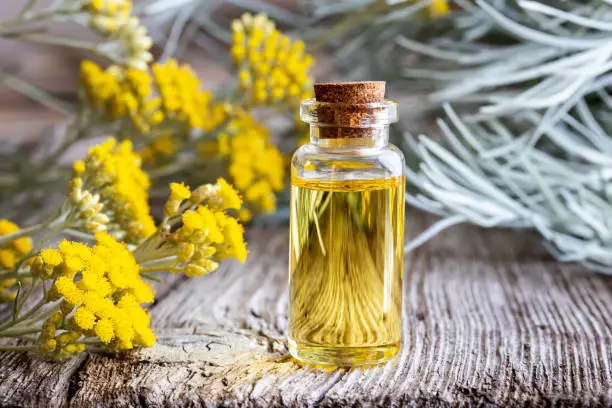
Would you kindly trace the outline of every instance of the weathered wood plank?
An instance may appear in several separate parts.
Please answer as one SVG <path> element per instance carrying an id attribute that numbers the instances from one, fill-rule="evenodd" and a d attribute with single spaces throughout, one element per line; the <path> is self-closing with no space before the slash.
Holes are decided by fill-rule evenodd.
<path id="1" fill-rule="evenodd" d="M 79 371 L 87 360 L 88 356 L 82 355 L 65 362 L 59 363 L 46 362 L 24 353 L 0 352 L 0 406 L 61 407 L 66 406 L 75 389 Z M 171 276 L 164 284 L 155 284 L 157 292 L 156 296 L 160 301 L 185 278 L 181 276 Z M 12 310 L 9 304 L 0 304 L 0 322 L 10 318 Z M 38 297 L 33 296 L 25 305 L 34 304 Z"/>
<path id="2" fill-rule="evenodd" d="M 548 259 L 533 242 L 513 233 L 463 228 L 448 232 L 407 260 L 404 348 L 399 359 L 385 366 L 367 369 L 325 371 L 299 366 L 286 357 L 284 341 L 287 324 L 286 307 L 286 234 L 275 230 L 259 231 L 251 235 L 252 255 L 246 267 L 234 266 L 199 280 L 185 282 L 155 307 L 155 326 L 164 328 L 159 346 L 125 362 L 94 355 L 85 365 L 72 405 L 112 406 L 123 403 L 139 406 L 203 406 L 211 404 L 261 406 L 300 406 L 413 405 L 418 406 L 476 404 L 499 406 L 538 404 L 571 405 L 582 402 L 589 405 L 611 405 L 612 316 L 610 309 L 612 282 L 604 277 L 590 274 L 572 266 L 561 266 Z"/>
<path id="3" fill-rule="evenodd" d="M 62 363 L 56 363 L 44 362 L 22 353 L 6 353 L 0 353 L 0 406 L 7 407 L 19 406 L 42 407 L 48 407 L 52 408 L 66 406 L 72 377 L 79 371 L 86 356 L 81 356 Z"/>
<path id="4" fill-rule="evenodd" d="M 461 227 L 445 233 L 406 259 L 404 329 L 404 345 L 400 356 L 389 364 L 375 368 L 324 370 L 300 366 L 287 357 L 285 339 L 287 326 L 286 293 L 287 234 L 281 229 L 258 230 L 250 234 L 251 257 L 245 266 L 233 264 L 209 276 L 180 282 L 153 307 L 154 325 L 158 328 L 159 342 L 155 348 L 120 359 L 102 355 L 90 355 L 75 375 L 79 362 L 70 362 L 73 372 L 66 375 L 61 365 L 54 374 L 62 378 L 55 390 L 36 385 L 38 364 L 27 369 L 14 353 L 0 355 L 5 371 L 18 370 L 30 387 L 31 399 L 23 393 L 3 396 L 0 405 L 38 406 L 42 395 L 56 395 L 55 407 L 65 402 L 72 406 L 263 406 L 460 406 L 464 405 L 505 406 L 551 405 L 558 406 L 612 406 L 612 280 L 569 265 L 560 265 L 549 259 L 535 241 L 515 233 Z M 424 219 L 416 216 L 409 226 L 409 235 L 423 227 Z M 21 387 L 13 380 L 11 388 Z"/>

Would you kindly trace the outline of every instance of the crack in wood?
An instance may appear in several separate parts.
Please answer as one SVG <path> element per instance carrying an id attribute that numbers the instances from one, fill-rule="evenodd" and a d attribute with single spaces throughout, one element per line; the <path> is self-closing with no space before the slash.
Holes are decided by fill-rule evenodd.
<path id="1" fill-rule="evenodd" d="M 89 359 L 89 355 L 84 355 L 82 359 L 78 365 L 74 367 L 71 374 L 68 377 L 68 387 L 66 397 L 66 402 L 68 406 L 71 400 L 81 387 L 81 380 L 80 376 L 83 368 L 86 364 Z"/>

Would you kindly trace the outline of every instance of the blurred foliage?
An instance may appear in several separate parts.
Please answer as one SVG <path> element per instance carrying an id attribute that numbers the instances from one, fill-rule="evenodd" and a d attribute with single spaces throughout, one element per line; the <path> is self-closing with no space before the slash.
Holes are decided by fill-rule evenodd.
<path id="1" fill-rule="evenodd" d="M 31 214 L 37 193 L 40 201 L 67 179 L 70 170 L 60 164 L 68 149 L 76 144 L 108 134 L 133 142 L 153 183 L 152 197 L 165 196 L 167 182 L 180 179 L 189 183 L 200 183 L 226 177 L 234 183 L 246 199 L 245 207 L 240 212 L 241 220 L 250 220 L 254 214 L 273 213 L 276 209 L 276 194 L 285 187 L 285 154 L 295 148 L 298 137 L 304 132 L 292 132 L 300 100 L 310 97 L 313 82 L 309 72 L 314 60 L 301 40 L 293 40 L 278 30 L 265 14 L 253 15 L 246 13 L 231 23 L 231 50 L 225 51 L 233 60 L 234 78 L 213 91 L 203 89 L 200 80 L 191 67 L 172 58 L 151 64 L 153 43 L 139 19 L 133 15 L 131 2 L 124 0 L 99 0 L 80 2 L 65 0 L 40 11 L 28 6 L 13 20 L 0 23 L 0 35 L 19 41 L 34 41 L 76 47 L 99 56 L 110 62 L 107 66 L 85 59 L 81 66 L 78 103 L 74 108 L 69 108 L 49 94 L 7 74 L 17 89 L 63 112 L 75 111 L 59 143 L 27 160 L 14 144 L 2 149 L 7 159 L 0 173 L 2 205 L 11 206 L 20 198 L 24 204 L 15 215 Z M 33 27 L 42 33 L 46 23 L 58 20 L 68 20 L 86 25 L 99 34 L 101 43 L 81 43 L 70 39 L 40 34 L 33 38 L 30 33 Z M 280 151 L 268 126 L 279 122 L 295 138 L 283 141 L 284 151 Z"/>
<path id="2" fill-rule="evenodd" d="M 612 210 L 611 199 L 610 86 L 612 6 L 608 1 L 454 0 L 391 1 L 387 0 L 305 0 L 289 5 L 259 1 L 147 0 L 135 10 L 161 49 L 164 68 L 168 58 L 198 47 L 236 71 L 236 81 L 201 103 L 215 129 L 200 131 L 152 126 L 161 132 L 133 132 L 147 145 L 141 153 L 155 178 L 223 174 L 234 180 L 249 203 L 248 214 L 273 209 L 269 192 L 280 192 L 279 175 L 267 168 L 246 162 L 245 157 L 261 157 L 280 166 L 281 156 L 273 151 L 290 152 L 304 132 L 294 121 L 297 101 L 308 94 L 310 77 L 300 75 L 312 61 L 303 48 L 326 55 L 320 78 L 369 79 L 386 80 L 393 95 L 427 93 L 420 107 L 438 116 L 433 137 L 423 135 L 416 138 L 404 131 L 397 140 L 410 158 L 408 203 L 444 218 L 407 245 L 409 251 L 447 227 L 467 222 L 487 227 L 522 228 L 538 232 L 551 253 L 561 261 L 577 261 L 597 271 L 612 273 Z M 144 52 L 136 46 L 133 53 L 129 44 L 142 44 L 138 35 L 127 35 L 121 30 L 110 31 L 104 19 L 91 25 L 105 38 L 117 38 L 108 45 L 84 48 L 113 60 Z M 306 42 L 281 39 L 278 44 L 289 44 L 287 54 L 266 52 L 267 42 L 276 42 L 275 30 L 263 16 L 253 32 L 248 20 L 231 24 L 232 15 L 245 11 L 268 14 L 286 31 Z M 0 33 L 30 41 L 41 40 L 32 32 L 13 33 L 15 25 L 0 25 Z M 270 114 L 259 112 L 272 109 L 274 118 L 284 117 L 289 125 L 270 133 Z M 17 164 L 5 174 L 29 174 Z M 258 141 L 260 148 L 243 145 L 241 139 Z M 162 123 L 178 123 L 165 111 Z M 53 181 L 55 169 L 40 178 Z M 253 56 L 248 52 L 253 42 L 259 47 Z M 0 182 L 11 187 L 11 178 L 1 177 Z M 19 83 L 14 77 L 4 76 L 9 84 Z M 122 129 L 138 128 L 138 121 L 132 123 Z M 289 55 L 298 55 L 297 61 L 289 61 Z M 67 12 L 68 19 L 81 12 Z"/>

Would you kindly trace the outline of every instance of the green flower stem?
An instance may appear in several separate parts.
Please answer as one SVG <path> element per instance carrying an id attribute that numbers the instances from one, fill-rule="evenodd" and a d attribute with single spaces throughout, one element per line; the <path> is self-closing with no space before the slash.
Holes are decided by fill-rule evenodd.
<path id="1" fill-rule="evenodd" d="M 21 302 L 19 298 L 21 293 L 21 282 L 19 282 L 19 291 L 15 300 L 14 301 L 13 314 L 13 318 L 16 318 L 31 295 L 34 289 L 37 285 L 37 278 L 34 278 L 31 284 L 29 289 L 22 297 Z"/>
<path id="2" fill-rule="evenodd" d="M 31 14 L 28 13 L 38 0 L 30 0 L 21 12 L 19 17 L 11 20 L 0 22 L 0 29 L 22 26 L 36 22 L 40 22 L 45 20 L 54 19 L 55 17 L 72 15 L 80 13 L 80 10 L 76 9 L 50 9 Z"/>
<path id="3" fill-rule="evenodd" d="M 164 266 L 152 267 L 142 268 L 141 271 L 144 274 L 160 272 L 172 272 L 172 273 L 176 271 L 176 268 L 173 266 L 169 266 Z"/>
<path id="4" fill-rule="evenodd" d="M 152 169 L 148 171 L 149 177 L 152 179 L 156 179 L 164 177 L 170 175 L 174 174 L 192 166 L 196 161 L 194 158 L 189 160 L 185 160 L 178 163 L 171 165 L 160 167 L 156 169 Z"/>
<path id="5" fill-rule="evenodd" d="M 49 108 L 66 115 L 70 115 L 73 113 L 73 109 L 66 103 L 55 97 L 48 92 L 42 89 L 32 85 L 12 75 L 4 73 L 1 80 L 6 86 L 36 101 Z"/>
<path id="6" fill-rule="evenodd" d="M 24 328 L 33 328 L 40 324 L 40 322 L 46 319 L 53 314 L 59 310 L 59 305 L 54 305 L 54 306 L 46 310 L 42 313 L 29 319 L 24 320 L 19 324 Z"/>
<path id="7" fill-rule="evenodd" d="M 43 34 L 47 31 L 45 29 L 38 27 L 25 27 L 27 28 L 22 28 L 16 31 L 6 31 L 0 32 L 0 37 L 7 39 L 18 39 L 26 35 Z"/>
<path id="8" fill-rule="evenodd" d="M 135 255 L 140 253 L 145 252 L 148 247 L 150 242 L 159 236 L 158 232 L 157 231 L 149 236 L 144 240 L 137 245 L 132 251 Z M 162 220 L 162 224 L 163 226 L 163 222 Z"/>
<path id="9" fill-rule="evenodd" d="M 77 141 L 86 137 L 88 128 L 86 119 L 82 109 L 78 108 L 75 114 L 75 119 L 70 124 L 66 135 L 63 139 L 61 144 L 55 152 L 44 160 L 42 162 L 40 168 L 49 168 L 57 165 L 58 160 L 67 150 L 71 146 Z"/>
<path id="10" fill-rule="evenodd" d="M 171 267 L 169 266 L 176 263 L 177 259 L 176 255 L 172 255 L 163 258 L 140 262 L 139 263 L 142 269 L 141 270 L 146 272 L 151 270 L 151 268 L 156 268 L 163 267 L 167 270 Z"/>
<path id="11" fill-rule="evenodd" d="M 151 241 L 146 240 L 135 249 L 131 250 L 137 263 L 142 266 L 155 266 L 161 263 L 167 263 L 167 260 L 175 259 L 175 249 L 163 245 L 164 241 L 163 235 L 158 232 L 149 237 Z M 156 248 L 153 250 L 148 250 L 151 248 Z"/>
<path id="12" fill-rule="evenodd" d="M 154 276 L 147 273 L 141 272 L 141 277 L 147 280 L 152 281 L 157 283 L 161 283 L 163 282 L 162 280 L 157 278 Z"/>
<path id="13" fill-rule="evenodd" d="M 5 338 L 23 338 L 24 335 L 31 334 L 40 333 L 41 329 L 41 327 L 30 327 L 28 328 L 16 328 L 10 329 L 5 331 L 0 334 L 0 337 Z"/>
<path id="14" fill-rule="evenodd" d="M 83 50 L 108 58 L 108 56 L 104 54 L 92 43 L 83 41 L 75 40 L 67 38 L 57 37 L 41 34 L 24 34 L 16 32 L 12 32 L 8 36 L 0 32 L 0 37 L 5 37 L 24 42 L 48 45 L 54 45 Z"/>
<path id="15" fill-rule="evenodd" d="M 17 239 L 24 237 L 33 235 L 37 233 L 46 227 L 46 223 L 37 224 L 29 227 L 26 227 L 12 233 L 0 236 L 0 246 L 5 245 Z"/>
<path id="16" fill-rule="evenodd" d="M 43 297 L 38 303 L 33 306 L 30 310 L 20 317 L 17 317 L 4 323 L 0 325 L 0 337 L 2 337 L 4 331 L 11 329 L 18 325 L 20 323 L 30 318 L 46 304 L 47 304 L 47 300 Z"/>
<path id="17" fill-rule="evenodd" d="M 45 222 L 31 226 L 22 228 L 12 233 L 0 236 L 0 246 L 4 246 L 13 241 L 20 238 L 34 235 L 48 228 L 51 231 L 56 232 L 58 228 L 62 229 L 68 227 L 67 223 L 64 219 L 65 214 L 61 214 L 59 217 L 53 218 Z M 36 252 L 35 250 L 30 252 Z M 19 268 L 15 268 L 16 271 Z"/>
<path id="18" fill-rule="evenodd" d="M 16 268 L 16 269 L 5 272 L 0 273 L 0 281 L 22 277 L 28 277 L 30 276 L 29 272 L 25 271 L 21 271 Z"/>
<path id="19" fill-rule="evenodd" d="M 53 219 L 49 222 L 44 224 L 48 230 L 48 231 L 37 243 L 28 255 L 31 256 L 36 253 L 40 251 L 43 247 L 46 244 L 52 239 L 64 230 L 72 227 L 71 222 L 66 219 L 67 214 L 60 211 L 60 215 Z"/>
<path id="20" fill-rule="evenodd" d="M 63 231 L 63 233 L 69 236 L 84 240 L 94 241 L 96 237 L 92 235 L 78 230 L 68 228 Z"/>

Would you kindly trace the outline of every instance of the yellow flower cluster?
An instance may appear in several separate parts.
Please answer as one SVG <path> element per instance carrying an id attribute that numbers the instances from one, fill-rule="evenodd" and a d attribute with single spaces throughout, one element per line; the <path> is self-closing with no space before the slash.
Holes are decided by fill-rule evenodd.
<path id="1" fill-rule="evenodd" d="M 211 92 L 201 90 L 201 82 L 188 64 L 180 65 L 174 59 L 170 59 L 164 64 L 154 64 L 152 70 L 155 83 L 159 92 L 161 105 L 166 116 L 170 119 L 183 123 L 190 128 L 198 129 L 207 132 L 215 128 L 226 119 L 226 109 L 223 104 L 215 103 Z"/>
<path id="2" fill-rule="evenodd" d="M 32 242 L 30 238 L 26 237 L 20 237 L 4 245 L 0 245 L 0 270 L 5 269 L 12 270 L 15 266 L 25 255 L 29 253 L 32 248 Z M 17 284 L 17 279 L 12 278 L 8 279 L 0 280 L 0 303 L 5 302 L 10 302 L 14 300 L 17 293 L 14 289 Z M 11 234 L 19 231 L 19 227 L 15 224 L 5 219 L 0 219 L 0 236 Z"/>
<path id="3" fill-rule="evenodd" d="M 96 64 L 85 59 L 81 64 L 80 80 L 86 94 L 87 100 L 94 112 L 100 113 L 105 121 L 113 121 L 126 118 L 138 132 L 145 133 L 150 131 L 152 125 L 158 124 L 164 120 L 163 114 L 159 109 L 159 100 L 155 98 L 150 98 L 152 93 L 151 84 L 151 79 L 147 71 L 131 68 L 124 71 L 118 69 L 114 66 L 104 70 Z"/>
<path id="4" fill-rule="evenodd" d="M 241 113 L 232 118 L 219 136 L 217 141 L 203 143 L 198 146 L 199 155 L 207 158 L 216 157 L 229 158 L 228 172 L 232 179 L 233 183 L 243 195 L 251 208 L 257 211 L 272 212 L 276 209 L 276 192 L 282 191 L 284 183 L 285 169 L 283 156 L 274 145 L 270 144 L 268 130 L 247 114 Z M 250 217 L 250 210 L 241 212 L 241 219 L 247 221 Z"/>
<path id="5" fill-rule="evenodd" d="M 236 219 L 226 214 L 225 210 L 239 210 L 242 202 L 237 192 L 225 180 L 220 178 L 215 185 L 203 185 L 191 192 L 187 186 L 175 183 L 171 183 L 171 195 L 164 209 L 166 217 L 171 217 L 177 214 L 182 203 L 186 200 L 192 209 L 186 211 L 181 215 L 182 226 L 169 237 L 168 241 L 172 247 L 176 248 L 177 261 L 180 264 L 176 270 L 181 270 L 188 276 L 199 276 L 210 272 L 218 267 L 218 261 L 229 258 L 235 258 L 242 262 L 246 260 L 247 253 L 243 228 Z"/>
<path id="6" fill-rule="evenodd" d="M 215 174 L 228 176 L 239 189 L 248 205 L 238 213 L 241 220 L 249 220 L 254 212 L 273 212 L 276 208 L 276 193 L 283 190 L 285 162 L 281 154 L 270 141 L 267 130 L 244 111 L 242 105 L 252 108 L 272 104 L 293 109 L 299 104 L 300 100 L 311 96 L 312 80 L 308 73 L 314 59 L 305 52 L 304 42 L 292 40 L 276 29 L 272 21 L 262 14 L 254 16 L 246 14 L 232 23 L 233 40 L 232 53 L 239 69 L 240 91 L 235 104 L 216 101 L 211 93 L 202 89 L 202 83 L 188 65 L 181 65 L 171 59 L 162 64 L 155 64 L 149 69 L 120 69 L 114 67 L 104 70 L 90 60 L 82 63 L 81 80 L 88 103 L 94 112 L 101 111 L 107 121 L 119 121 L 119 131 L 139 133 L 149 141 L 138 153 L 142 161 L 149 166 L 167 166 L 174 171 L 182 166 L 172 166 L 182 153 L 192 153 L 194 141 L 214 138 L 214 142 L 202 142 L 197 146 L 200 157 L 208 160 L 195 163 L 205 165 L 218 158 L 228 163 L 227 172 L 223 169 Z M 87 8 L 92 12 L 110 7 L 108 2 L 100 2 Z M 111 7 L 114 12 L 120 13 L 121 7 Z"/>
<path id="7" fill-rule="evenodd" d="M 147 34 L 146 28 L 141 25 L 137 17 L 131 16 L 132 4 L 130 0 L 92 0 L 87 2 L 82 6 L 82 10 L 86 12 L 90 15 L 90 27 L 101 35 L 111 40 L 117 40 L 123 43 L 125 63 L 126 66 L 143 70 L 147 68 L 147 63 L 152 60 L 152 56 L 149 51 L 152 45 L 152 40 Z"/>
<path id="8" fill-rule="evenodd" d="M 158 156 L 165 156 L 173 153 L 176 148 L 168 136 L 170 132 L 187 136 L 192 129 L 208 132 L 221 124 L 226 118 L 226 105 L 215 102 L 211 93 L 201 89 L 201 82 L 188 65 L 179 65 L 175 60 L 171 59 L 163 64 L 154 64 L 151 71 L 131 68 L 124 71 L 111 67 L 105 70 L 93 62 L 85 60 L 81 65 L 81 81 L 89 104 L 94 110 L 102 113 L 104 119 L 110 121 L 127 119 L 139 133 L 156 133 L 156 145 L 143 152 L 143 158 L 149 159 Z M 157 89 L 155 93 L 153 83 Z"/>
<path id="9" fill-rule="evenodd" d="M 241 90 L 247 94 L 253 104 L 283 104 L 292 109 L 299 105 L 300 100 L 311 97 L 311 89 L 312 81 L 308 72 L 314 61 L 313 57 L 305 52 L 305 44 L 299 40 L 293 40 L 276 29 L 274 23 L 264 14 L 253 15 L 245 13 L 241 19 L 233 21 L 232 25 L 233 41 L 231 52 L 234 60 L 239 70 L 238 77 Z"/>
<path id="10" fill-rule="evenodd" d="M 139 346 L 152 346 L 156 340 L 149 326 L 150 320 L 148 313 L 140 304 L 154 301 L 154 294 L 150 285 L 141 279 L 140 268 L 133 255 L 127 248 L 125 244 L 117 242 L 113 237 L 105 233 L 97 233 L 96 244 L 92 247 L 76 242 L 62 241 L 57 249 L 49 248 L 43 249 L 32 265 L 32 275 L 44 279 L 54 278 L 52 289 L 47 295 L 50 301 L 62 300 L 61 313 L 51 316 L 46 322 L 39 339 L 40 351 L 53 358 L 63 359 L 66 353 L 70 354 L 82 351 L 80 343 L 74 343 L 82 337 L 97 337 L 110 350 L 124 350 Z M 58 335 L 58 329 L 64 330 Z M 63 321 L 67 322 L 63 325 L 59 325 Z M 67 349 L 67 345 L 74 345 Z"/>
<path id="11" fill-rule="evenodd" d="M 40 355 L 48 359 L 60 361 L 82 352 L 87 348 L 86 344 L 82 342 L 77 342 L 81 336 L 80 332 L 62 330 L 62 326 L 64 322 L 64 315 L 60 312 L 56 312 L 43 322 L 41 332 L 38 338 L 37 346 L 37 350 Z"/>
<path id="12" fill-rule="evenodd" d="M 106 142 L 91 148 L 85 160 L 74 162 L 74 178 L 69 183 L 69 199 L 73 206 L 72 216 L 78 219 L 78 226 L 91 233 L 107 231 L 116 237 L 131 242 L 138 242 L 152 234 L 156 229 L 154 221 L 150 214 L 148 199 L 149 178 L 140 167 L 140 157 L 132 151 L 132 145 L 130 141 L 117 142 L 114 138 L 109 138 Z"/>

